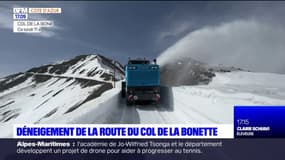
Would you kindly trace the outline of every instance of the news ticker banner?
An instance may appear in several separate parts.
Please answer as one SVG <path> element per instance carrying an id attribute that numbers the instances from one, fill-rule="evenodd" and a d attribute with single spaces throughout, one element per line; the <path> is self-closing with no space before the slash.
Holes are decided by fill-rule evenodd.
<path id="1" fill-rule="evenodd" d="M 13 134 L 13 138 L 88 138 L 111 139 L 137 139 L 141 138 L 146 139 L 150 138 L 151 139 L 155 138 L 164 139 L 162 138 L 179 139 L 183 138 L 190 139 L 218 139 L 241 138 L 260 138 L 264 137 L 273 138 L 285 138 L 285 106 L 234 106 L 234 124 L 20 124 L 14 125 Z"/>
<path id="2" fill-rule="evenodd" d="M 37 20 L 33 20 L 35 19 L 29 16 L 32 15 L 39 15 L 56 14 L 60 14 L 62 13 L 62 9 L 60 8 L 13 8 L 13 32 L 18 33 L 40 33 L 45 28 L 49 28 L 54 26 L 54 21 L 50 20 L 43 19 Z M 41 16 L 37 16 L 37 19 L 42 18 L 44 18 Z"/>
<path id="3" fill-rule="evenodd" d="M 235 106 L 234 109 L 234 128 L 235 138 L 285 138 L 285 106 Z"/>
<path id="4" fill-rule="evenodd" d="M 59 138 L 80 138 L 117 139 L 149 139 L 147 138 L 153 139 L 157 138 L 161 139 L 166 138 L 176 139 L 177 138 L 181 139 L 185 138 L 190 139 L 226 139 L 233 138 L 233 125 L 229 124 L 200 124 L 202 125 L 190 124 L 185 125 L 179 124 L 172 124 L 168 125 L 156 124 L 136 124 L 134 125 L 128 124 L 76 124 L 19 124 L 15 125 L 14 124 L 13 135 L 14 138 L 50 138 L 54 139 Z"/>

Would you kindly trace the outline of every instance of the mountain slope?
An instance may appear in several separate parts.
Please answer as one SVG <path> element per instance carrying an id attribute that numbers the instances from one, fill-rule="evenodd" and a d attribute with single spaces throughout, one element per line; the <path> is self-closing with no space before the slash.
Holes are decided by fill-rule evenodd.
<path id="1" fill-rule="evenodd" d="M 114 72 L 115 69 L 115 80 L 118 81 L 123 79 L 124 75 L 122 65 L 101 55 L 82 55 L 76 57 L 73 59 L 55 64 L 51 64 L 31 69 L 24 73 L 19 73 L 3 78 L 0 82 L 0 123 L 10 124 L 19 123 L 42 123 L 47 119 L 51 117 L 54 118 L 68 114 L 76 110 L 89 101 L 97 98 L 104 92 L 113 88 Z"/>
<path id="2" fill-rule="evenodd" d="M 110 81 L 114 80 L 112 79 L 115 69 L 118 74 L 115 74 L 116 78 L 117 79 L 121 79 L 124 77 L 124 73 L 123 68 L 121 64 L 117 62 L 107 58 L 101 55 L 80 55 L 70 60 L 61 62 L 61 63 L 49 65 L 33 68 L 27 71 L 29 73 L 36 73 L 41 74 L 58 76 L 67 77 L 73 77 L 82 78 L 89 79 L 87 78 L 95 79 L 99 81 Z"/>

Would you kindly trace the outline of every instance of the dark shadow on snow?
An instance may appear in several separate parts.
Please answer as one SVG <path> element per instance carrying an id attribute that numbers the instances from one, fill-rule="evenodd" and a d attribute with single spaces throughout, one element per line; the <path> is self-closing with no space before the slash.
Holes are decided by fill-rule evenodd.
<path id="1" fill-rule="evenodd" d="M 161 98 L 159 103 L 158 104 L 154 104 L 153 102 L 146 101 L 142 102 L 138 102 L 134 105 L 129 107 L 134 107 L 138 108 L 142 110 L 147 110 L 151 111 L 155 110 L 162 111 L 166 111 L 170 112 L 174 110 L 173 95 L 172 89 L 171 87 L 161 86 L 160 90 Z"/>

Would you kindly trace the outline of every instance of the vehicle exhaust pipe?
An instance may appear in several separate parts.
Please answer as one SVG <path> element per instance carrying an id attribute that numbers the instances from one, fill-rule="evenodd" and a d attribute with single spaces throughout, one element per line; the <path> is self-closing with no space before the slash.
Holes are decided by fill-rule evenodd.
<path id="1" fill-rule="evenodd" d="M 153 60 L 154 64 L 157 64 L 157 60 L 155 59 Z"/>

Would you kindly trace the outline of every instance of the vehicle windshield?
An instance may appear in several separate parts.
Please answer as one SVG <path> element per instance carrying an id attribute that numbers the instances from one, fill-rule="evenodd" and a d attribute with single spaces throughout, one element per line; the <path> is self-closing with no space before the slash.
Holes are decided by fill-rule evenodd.
<path id="1" fill-rule="evenodd" d="M 130 64 L 150 64 L 150 61 L 146 60 L 131 60 L 127 63 Z"/>

